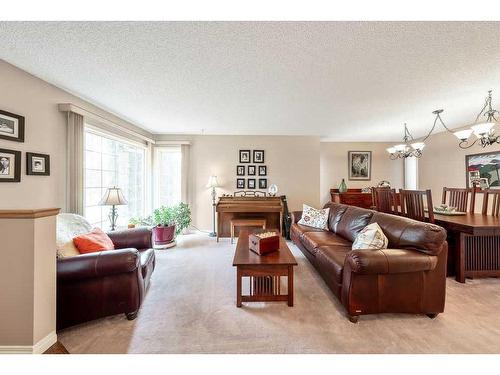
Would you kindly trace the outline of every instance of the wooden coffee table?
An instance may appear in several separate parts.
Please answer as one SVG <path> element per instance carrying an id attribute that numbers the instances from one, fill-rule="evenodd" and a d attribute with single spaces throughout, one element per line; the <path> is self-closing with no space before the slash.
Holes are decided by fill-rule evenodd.
<path id="1" fill-rule="evenodd" d="M 235 255 L 233 261 L 233 266 L 237 267 L 237 307 L 241 307 L 243 302 L 256 302 L 287 301 L 289 306 L 293 306 L 293 267 L 297 265 L 296 260 L 288 247 L 284 238 L 280 236 L 280 250 L 261 256 L 249 250 L 249 245 L 248 238 L 251 231 L 245 230 L 241 230 L 238 238 Z M 242 295 L 242 281 L 245 276 L 249 279 L 249 295 Z M 281 294 L 281 276 L 287 277 L 287 294 Z"/>

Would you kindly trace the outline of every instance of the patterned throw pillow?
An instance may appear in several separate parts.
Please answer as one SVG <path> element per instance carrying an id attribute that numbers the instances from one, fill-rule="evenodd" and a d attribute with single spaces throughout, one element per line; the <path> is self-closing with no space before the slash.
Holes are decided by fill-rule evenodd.
<path id="1" fill-rule="evenodd" d="M 329 212 L 330 208 L 322 209 L 316 209 L 307 205 L 303 204 L 303 211 L 302 216 L 298 223 L 299 224 L 316 228 L 326 230 L 328 229 L 328 222 Z"/>
<path id="2" fill-rule="evenodd" d="M 374 250 L 387 249 L 388 245 L 388 240 L 380 227 L 377 223 L 373 223 L 368 225 L 360 231 L 355 240 L 352 246 L 352 250 L 365 250 L 372 249 Z"/>

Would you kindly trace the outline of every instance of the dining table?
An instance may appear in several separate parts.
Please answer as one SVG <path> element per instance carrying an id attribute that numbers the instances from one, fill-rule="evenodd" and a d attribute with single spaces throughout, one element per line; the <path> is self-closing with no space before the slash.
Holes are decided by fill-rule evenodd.
<path id="1" fill-rule="evenodd" d="M 448 256 L 448 275 L 454 275 L 458 282 L 465 283 L 465 278 L 486 277 L 496 277 L 500 276 L 500 217 L 478 213 L 444 214 L 434 212 L 435 223 L 447 230 L 449 247 Z"/>

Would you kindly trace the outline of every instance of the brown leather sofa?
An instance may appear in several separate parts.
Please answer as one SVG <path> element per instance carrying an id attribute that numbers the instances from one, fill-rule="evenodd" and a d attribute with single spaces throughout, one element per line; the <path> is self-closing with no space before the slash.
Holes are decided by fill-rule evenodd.
<path id="1" fill-rule="evenodd" d="M 330 208 L 328 231 L 297 224 L 303 212 L 292 212 L 291 238 L 323 278 L 325 282 L 346 309 L 351 322 L 357 322 L 359 315 L 383 313 L 423 313 L 433 318 L 444 311 L 445 299 L 447 253 L 446 230 L 436 225 L 416 221 L 402 217 L 351 206 L 334 203 L 329 203 L 324 206 Z M 389 248 L 385 250 L 351 250 L 352 244 L 359 232 L 367 225 L 377 221 L 389 240 Z"/>
<path id="2" fill-rule="evenodd" d="M 151 230 L 144 228 L 139 228 L 109 232 L 109 236 L 113 242 L 116 250 L 105 251 L 81 255 L 57 260 L 57 328 L 60 329 L 102 317 L 121 313 L 125 313 L 129 320 L 135 319 L 143 300 L 155 267 L 155 255 L 152 247 Z"/>

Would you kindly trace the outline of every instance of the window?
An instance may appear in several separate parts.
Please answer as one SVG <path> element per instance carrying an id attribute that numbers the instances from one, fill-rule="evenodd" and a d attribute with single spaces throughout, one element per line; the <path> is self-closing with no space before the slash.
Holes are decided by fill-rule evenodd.
<path id="1" fill-rule="evenodd" d="M 181 148 L 178 146 L 171 146 L 167 147 L 160 147 L 156 148 L 155 161 L 156 169 L 155 173 L 156 183 L 156 194 L 155 208 L 163 205 L 168 206 L 175 205 L 181 202 L 182 198 L 181 188 L 182 174 L 182 157 Z"/>
<path id="2" fill-rule="evenodd" d="M 146 151 L 145 147 L 112 137 L 86 126 L 85 131 L 84 192 L 84 215 L 92 225 L 105 229 L 109 229 L 109 217 L 110 207 L 98 205 L 107 188 L 115 186 L 121 188 L 128 204 L 123 206 L 117 206 L 118 212 L 117 226 L 126 226 L 131 217 L 143 216 L 145 212 L 145 203 Z"/>

